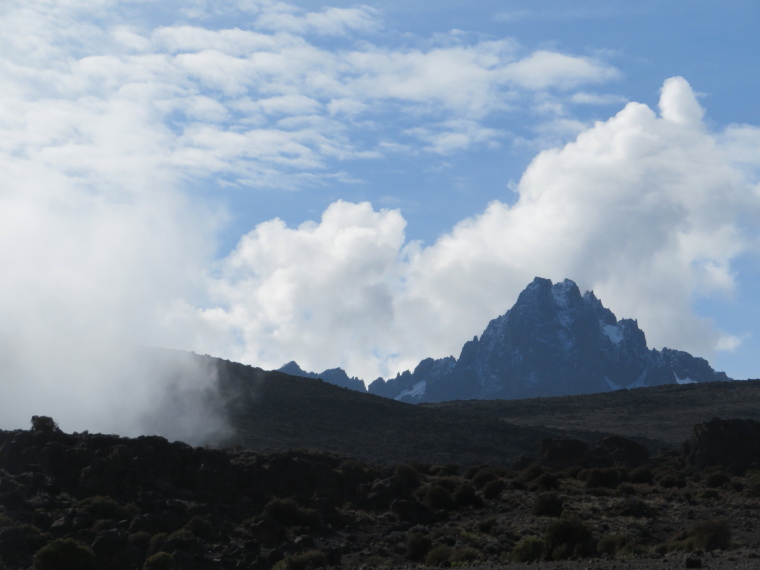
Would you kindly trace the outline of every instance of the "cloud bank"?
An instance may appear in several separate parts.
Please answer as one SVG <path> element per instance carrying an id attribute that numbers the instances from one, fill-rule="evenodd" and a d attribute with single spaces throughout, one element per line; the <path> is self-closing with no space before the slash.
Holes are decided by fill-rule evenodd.
<path id="1" fill-rule="evenodd" d="M 464 220 L 428 248 L 405 240 L 403 218 L 397 210 L 374 210 L 370 204 L 333 203 L 318 222 L 291 228 L 277 220 L 261 224 L 242 239 L 234 252 L 221 262 L 211 293 L 216 305 L 199 313 L 213 332 L 209 337 L 225 339 L 213 348 L 238 359 L 275 367 L 292 358 L 315 371 L 339 365 L 368 380 L 415 365 L 422 357 L 456 354 L 465 340 L 482 331 L 488 320 L 506 311 L 533 276 L 575 279 L 583 289 L 593 289 L 618 316 L 637 318 L 653 347 L 669 346 L 708 356 L 717 348 L 735 345 L 739 341 L 693 313 L 693 301 L 700 295 L 729 295 L 734 287 L 731 260 L 756 245 L 759 195 L 740 165 L 721 149 L 723 137 L 709 133 L 702 120 L 703 111 L 687 81 L 677 76 L 664 82 L 658 114 L 643 104 L 630 103 L 611 119 L 592 125 L 566 146 L 541 152 L 530 164 L 516 188 L 518 198 L 514 204 L 494 200 L 482 214 Z M 730 142 L 737 145 L 738 134 L 732 130 Z"/>

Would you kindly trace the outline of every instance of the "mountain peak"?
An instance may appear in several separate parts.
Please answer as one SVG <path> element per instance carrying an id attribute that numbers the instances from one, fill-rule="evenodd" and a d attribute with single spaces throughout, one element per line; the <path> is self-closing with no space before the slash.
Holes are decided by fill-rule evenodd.
<path id="1" fill-rule="evenodd" d="M 463 345 L 459 358 L 424 359 L 411 371 L 406 371 L 387 381 L 379 378 L 371 383 L 367 391 L 373 394 L 409 402 L 436 402 L 461 399 L 515 399 L 542 396 L 572 395 L 668 384 L 731 380 L 723 373 L 716 373 L 704 359 L 696 358 L 685 352 L 666 349 L 659 351 L 647 348 L 645 334 L 634 319 L 618 319 L 590 290 L 582 294 L 574 281 L 568 279 L 555 283 L 546 278 L 537 277 L 521 292 L 513 307 L 504 314 L 490 321 L 484 332 Z M 321 378 L 327 382 L 365 392 L 364 382 L 350 377 L 340 368 L 327 370 L 319 374 L 304 371 L 293 361 L 279 370 L 292 375 Z"/>
<path id="2" fill-rule="evenodd" d="M 296 376 L 302 376 L 304 372 L 300 367 L 295 361 L 290 361 L 278 369 L 277 371 Z"/>
<path id="3" fill-rule="evenodd" d="M 415 371 L 414 383 L 409 375 L 404 397 L 410 401 L 435 402 L 456 399 L 510 399 L 543 396 L 573 395 L 664 384 L 729 380 L 724 373 L 716 373 L 707 362 L 683 352 L 665 349 L 661 352 L 647 348 L 645 334 L 632 319 L 618 319 L 590 290 L 582 294 L 574 281 L 567 279 L 557 283 L 537 276 L 520 294 L 514 306 L 503 315 L 492 320 L 480 337 L 466 343 L 446 374 L 431 378 Z M 376 381 L 369 391 L 387 396 L 390 386 Z"/>

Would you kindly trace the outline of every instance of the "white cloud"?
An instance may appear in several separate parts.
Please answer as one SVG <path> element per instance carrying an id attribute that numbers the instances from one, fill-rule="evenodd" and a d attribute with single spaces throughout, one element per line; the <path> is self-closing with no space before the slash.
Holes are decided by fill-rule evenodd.
<path id="1" fill-rule="evenodd" d="M 406 133 L 428 143 L 423 149 L 427 151 L 442 155 L 448 155 L 477 145 L 486 144 L 490 146 L 496 146 L 502 135 L 498 130 L 484 127 L 473 121 L 465 120 L 450 121 L 437 125 L 435 129 L 419 127 L 407 130 Z"/>
<path id="2" fill-rule="evenodd" d="M 661 93 L 660 106 L 662 117 L 667 120 L 693 128 L 701 125 L 704 112 L 696 99 L 695 95 L 686 81 L 681 77 L 674 77 L 665 81 Z"/>
<path id="3" fill-rule="evenodd" d="M 627 99 L 618 95 L 581 92 L 577 92 L 571 96 L 570 101 L 575 104 L 592 105 L 617 105 L 626 103 Z"/>
<path id="4" fill-rule="evenodd" d="M 380 27 L 379 14 L 377 10 L 368 6 L 360 6 L 353 8 L 325 8 L 319 12 L 310 12 L 302 13 L 296 10 L 290 5 L 281 4 L 266 10 L 256 19 L 256 25 L 261 28 L 303 34 L 312 32 L 325 35 L 345 35 L 353 31 L 368 32 L 377 31 Z"/>
<path id="5" fill-rule="evenodd" d="M 263 223 L 242 239 L 234 252 L 219 265 L 219 277 L 212 283 L 211 296 L 221 307 L 202 311 L 202 317 L 209 327 L 208 335 L 195 341 L 212 350 L 249 362 L 279 362 L 287 348 L 300 344 L 310 355 L 310 362 L 327 368 L 339 361 L 351 368 L 357 367 L 374 347 L 377 332 L 393 326 L 393 302 L 398 284 L 398 272 L 404 256 L 404 221 L 398 211 L 374 212 L 369 203 L 357 204 L 336 202 L 325 211 L 320 223 L 307 223 L 295 229 L 289 228 L 279 219 Z M 358 350 L 344 350 L 347 343 Z M 239 338 L 243 341 L 235 346 L 234 338 Z"/>
<path id="6" fill-rule="evenodd" d="M 571 88 L 582 83 L 607 81 L 616 78 L 620 75 L 617 70 L 592 59 L 575 57 L 555 52 L 540 50 L 525 58 L 506 67 L 503 72 L 505 77 L 523 87 L 531 89 L 545 89 L 551 87 L 557 87 L 563 89 Z"/>
<path id="7" fill-rule="evenodd" d="M 374 212 L 368 204 L 336 203 L 327 210 L 321 222 L 290 229 L 278 221 L 263 223 L 242 240 L 237 250 L 224 262 L 214 288 L 216 307 L 200 314 L 215 335 L 226 332 L 225 345 L 236 337 L 243 340 L 228 354 L 274 368 L 293 358 L 312 370 L 339 365 L 367 379 L 413 365 L 423 357 L 457 354 L 463 342 L 483 329 L 488 320 L 508 309 L 521 289 L 537 274 L 554 279 L 574 278 L 583 289 L 593 289 L 618 316 L 637 318 L 653 347 L 669 346 L 703 354 L 736 347 L 739 339 L 721 332 L 692 312 L 695 296 L 730 293 L 735 283 L 730 264 L 756 237 L 739 228 L 739 218 L 760 213 L 760 201 L 746 177 L 727 158 L 699 119 L 702 112 L 685 80 L 677 78 L 664 82 L 659 116 L 643 104 L 630 103 L 614 117 L 584 130 L 571 144 L 540 153 L 527 169 L 516 189 L 520 197 L 513 206 L 495 200 L 482 214 L 465 220 L 427 249 L 404 241 L 403 218 L 395 211 Z"/>

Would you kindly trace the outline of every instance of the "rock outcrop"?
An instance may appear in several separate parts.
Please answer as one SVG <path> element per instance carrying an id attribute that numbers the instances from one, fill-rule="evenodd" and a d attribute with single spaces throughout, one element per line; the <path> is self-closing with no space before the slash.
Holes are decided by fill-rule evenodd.
<path id="1" fill-rule="evenodd" d="M 714 417 L 711 421 L 696 425 L 693 429 L 693 436 L 683 444 L 683 451 L 687 460 L 691 465 L 699 469 L 715 466 L 722 466 L 732 471 L 740 473 L 750 468 L 755 469 L 760 469 L 760 422 L 748 419 L 735 419 L 725 420 Z"/>

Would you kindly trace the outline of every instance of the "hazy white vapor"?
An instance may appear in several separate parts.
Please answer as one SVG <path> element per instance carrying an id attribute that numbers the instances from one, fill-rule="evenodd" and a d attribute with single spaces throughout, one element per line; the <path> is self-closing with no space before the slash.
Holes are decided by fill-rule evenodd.
<path id="1" fill-rule="evenodd" d="M 645 105 L 632 103 L 606 122 L 597 123 L 564 147 L 541 152 L 529 166 L 517 188 L 520 197 L 513 206 L 496 200 L 481 215 L 460 222 L 450 233 L 428 248 L 406 243 L 398 211 L 373 212 L 368 204 L 337 203 L 330 207 L 320 223 L 288 228 L 278 221 L 263 224 L 244 238 L 233 254 L 225 260 L 214 290 L 217 307 L 201 314 L 215 332 L 228 331 L 227 343 L 238 337 L 242 342 L 227 354 L 275 368 L 293 357 L 311 369 L 340 365 L 367 380 L 417 363 L 422 357 L 456 354 L 464 341 L 482 331 L 487 321 L 509 308 L 519 292 L 536 274 L 554 279 L 574 278 L 582 288 L 592 289 L 621 317 L 637 317 L 653 346 L 666 345 L 703 354 L 736 346 L 738 339 L 724 335 L 691 311 L 695 296 L 730 292 L 734 284 L 730 262 L 757 238 L 739 225 L 741 217 L 758 215 L 760 201 L 750 182 L 723 154 L 716 139 L 701 122 L 702 111 L 687 81 L 672 77 L 663 86 L 659 116 Z"/>

